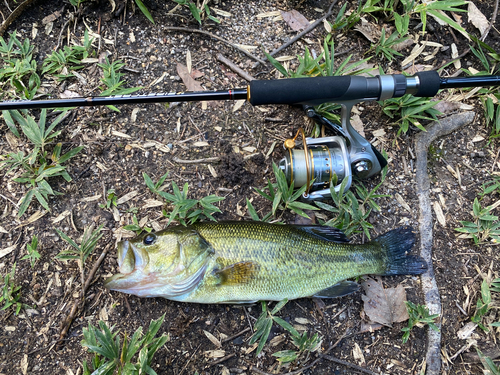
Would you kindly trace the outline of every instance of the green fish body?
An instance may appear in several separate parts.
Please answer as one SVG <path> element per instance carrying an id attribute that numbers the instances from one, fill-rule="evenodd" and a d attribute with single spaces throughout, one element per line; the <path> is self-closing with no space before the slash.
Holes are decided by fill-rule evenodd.
<path id="1" fill-rule="evenodd" d="M 320 297 L 336 297 L 357 291 L 357 284 L 343 280 L 366 274 L 390 275 L 401 274 L 421 274 L 427 269 L 426 263 L 419 257 L 408 255 L 416 240 L 412 228 L 404 227 L 391 231 L 364 245 L 347 244 L 348 240 L 342 232 L 331 227 L 284 225 L 245 221 L 239 222 L 199 223 L 186 227 L 180 226 L 140 236 L 132 241 L 124 241 L 118 244 L 118 263 L 120 272 L 104 282 L 107 288 L 144 297 L 163 297 L 178 301 L 202 303 L 249 303 L 261 300 L 280 300 L 313 296 Z"/>

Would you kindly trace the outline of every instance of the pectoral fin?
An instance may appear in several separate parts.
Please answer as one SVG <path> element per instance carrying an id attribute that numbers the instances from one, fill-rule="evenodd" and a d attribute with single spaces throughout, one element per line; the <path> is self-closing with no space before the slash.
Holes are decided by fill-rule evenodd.
<path id="1" fill-rule="evenodd" d="M 342 281 L 330 287 L 320 291 L 312 296 L 318 298 L 332 298 L 341 297 L 358 291 L 360 286 L 356 282 L 348 281 Z"/>
<path id="2" fill-rule="evenodd" d="M 248 262 L 241 262 L 230 265 L 220 270 L 214 272 L 215 276 L 219 278 L 219 285 L 234 285 L 243 284 L 249 282 L 256 274 L 258 270 L 258 264 L 254 262 L 246 261 Z"/>

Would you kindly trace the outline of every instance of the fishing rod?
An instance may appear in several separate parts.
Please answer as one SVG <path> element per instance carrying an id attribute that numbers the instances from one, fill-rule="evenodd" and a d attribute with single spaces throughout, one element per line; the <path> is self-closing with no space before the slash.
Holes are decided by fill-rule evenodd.
<path id="1" fill-rule="evenodd" d="M 322 125 L 330 127 L 336 135 L 328 137 L 314 138 L 305 138 L 302 130 L 303 150 L 295 149 L 295 142 L 299 134 L 284 143 L 289 152 L 278 164 L 284 172 L 290 184 L 293 180 L 295 188 L 308 185 L 304 198 L 312 200 L 330 197 L 329 187 L 332 180 L 340 181 L 348 177 L 347 190 L 350 186 L 353 174 L 362 180 L 378 174 L 387 163 L 383 155 L 355 130 L 350 123 L 350 114 L 353 106 L 364 101 L 379 101 L 411 94 L 417 97 L 434 97 L 440 89 L 494 86 L 500 86 L 500 76 L 483 76 L 448 78 L 440 77 L 437 71 L 423 71 L 411 76 L 405 76 L 401 74 L 381 75 L 372 77 L 350 76 L 315 77 L 272 80 L 252 80 L 246 88 L 193 92 L 180 92 L 100 97 L 83 97 L 59 99 L 8 101 L 0 102 L 0 110 L 36 109 L 129 104 L 142 104 L 168 102 L 213 101 L 228 100 L 246 100 L 253 106 L 275 104 L 303 105 L 306 115 Z M 329 102 L 339 104 L 341 108 L 341 124 L 336 124 L 315 112 L 313 106 Z M 334 188 L 340 190 L 340 184 Z"/>

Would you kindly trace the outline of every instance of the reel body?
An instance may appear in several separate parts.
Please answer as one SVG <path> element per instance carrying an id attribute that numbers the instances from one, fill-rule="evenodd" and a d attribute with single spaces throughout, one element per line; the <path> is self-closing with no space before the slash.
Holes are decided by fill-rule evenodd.
<path id="1" fill-rule="evenodd" d="M 296 139 L 301 129 L 294 138 L 286 141 L 285 146 L 289 151 L 279 163 L 279 165 L 286 177 L 289 184 L 293 181 L 295 189 L 307 185 L 308 187 L 303 195 L 304 200 L 322 200 L 330 197 L 330 184 L 334 181 L 339 182 L 335 187 L 337 193 L 340 189 L 340 183 L 347 177 L 346 190 L 350 188 L 353 174 L 360 179 L 366 179 L 379 173 L 388 164 L 385 159 L 368 141 L 355 131 L 350 123 L 349 116 L 352 106 L 358 102 L 347 102 L 341 104 L 342 110 L 341 116 L 342 120 L 341 126 L 333 123 L 316 113 L 312 107 L 305 107 L 306 114 L 320 124 L 330 127 L 337 135 L 335 136 L 303 139 L 303 149 L 294 148 Z"/>

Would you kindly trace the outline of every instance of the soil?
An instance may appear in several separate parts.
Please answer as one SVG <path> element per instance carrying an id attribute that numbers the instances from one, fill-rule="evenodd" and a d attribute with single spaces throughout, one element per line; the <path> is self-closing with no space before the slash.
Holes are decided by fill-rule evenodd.
<path id="1" fill-rule="evenodd" d="M 197 103 L 123 105 L 117 113 L 105 107 L 77 109 L 59 126 L 63 152 L 82 144 L 86 148 L 67 163 L 72 182 L 59 178 L 49 180 L 54 190 L 63 194 L 50 198 L 50 213 L 34 202 L 19 220 L 16 204 L 24 193 L 24 187 L 12 181 L 13 175 L 0 174 L 0 250 L 15 245 L 15 250 L 0 259 L 0 274 L 5 276 L 17 261 L 16 283 L 21 286 L 21 302 L 29 306 L 16 316 L 10 308 L 0 312 L 0 374 L 81 374 L 83 361 L 92 358 L 81 344 L 83 328 L 100 320 L 128 335 L 164 314 L 166 319 L 158 332 L 170 334 L 170 341 L 156 353 L 153 369 L 159 374 L 223 374 L 284 373 L 303 368 L 319 357 L 317 351 L 284 369 L 271 354 L 294 347 L 289 334 L 274 326 L 268 343 L 258 358 L 249 348 L 250 331 L 233 337 L 255 323 L 261 311 L 260 305 L 246 306 L 185 304 L 159 298 L 143 299 L 106 290 L 102 282 L 117 271 L 115 241 L 131 235 L 121 228 L 132 223 L 133 213 L 155 230 L 167 226 L 168 220 L 161 212 L 172 207 L 150 205 L 151 200 L 161 199 L 145 186 L 143 172 L 156 181 L 168 171 L 165 190 L 171 192 L 172 180 L 181 186 L 188 182 L 190 199 L 214 194 L 224 197 L 216 220 L 251 220 L 246 208 L 246 198 L 251 199 L 260 217 L 270 211 L 272 205 L 257 194 L 254 188 L 264 189 L 268 179 L 273 180 L 272 163 L 283 157 L 282 141 L 294 135 L 299 127 L 310 126 L 300 108 L 281 106 L 252 107 L 249 103 L 234 111 L 235 102 L 210 102 L 205 109 Z M 167 25 L 204 30 L 235 43 L 273 50 L 296 35 L 283 20 L 256 16 L 265 12 L 295 9 L 311 20 L 321 17 L 330 5 L 328 1 L 212 1 L 209 6 L 228 12 L 230 16 L 219 15 L 221 25 L 205 19 L 201 28 L 186 8 L 175 8 L 174 1 L 145 1 L 156 21 L 153 26 L 130 1 L 85 1 L 77 14 L 69 3 L 36 1 L 6 31 L 16 31 L 20 39 L 29 38 L 35 46 L 39 63 L 58 45 L 80 40 L 86 27 L 102 36 L 97 57 L 124 60 L 127 86 L 143 86 L 142 93 L 186 91 L 177 71 L 190 51 L 192 67 L 203 74 L 196 79 L 208 90 L 247 86 L 247 82 L 215 58 L 219 52 L 259 80 L 279 77 L 271 65 L 254 67 L 254 61 L 220 41 L 201 34 L 167 31 Z M 466 341 L 456 334 L 473 316 L 483 276 L 498 277 L 498 253 L 494 242 L 476 247 L 471 240 L 456 238 L 461 219 L 472 221 L 472 204 L 493 172 L 498 172 L 498 140 L 491 138 L 480 100 L 475 97 L 462 100 L 477 112 L 474 123 L 434 143 L 428 168 L 431 179 L 431 199 L 444 210 L 444 226 L 434 217 L 433 265 L 443 307 L 442 342 L 443 374 L 478 374 L 483 372 L 473 345 L 453 360 L 449 359 L 472 339 L 482 351 L 498 356 L 498 331 L 485 332 L 477 328 Z M 385 374 L 420 374 L 423 369 L 427 349 L 426 328 L 414 328 L 406 345 L 401 342 L 403 322 L 371 332 L 361 329 L 367 319 L 359 292 L 339 299 L 320 301 L 305 299 L 288 302 L 279 315 L 295 325 L 307 318 L 306 331 L 322 336 L 321 352 L 333 346 L 328 355 L 346 362 L 342 364 L 323 358 L 303 374 L 358 374 L 364 369 Z M 357 107 L 367 138 L 389 153 L 388 174 L 378 193 L 388 195 L 377 200 L 382 210 L 370 213 L 371 238 L 404 224 L 418 227 L 418 203 L 415 180 L 414 129 L 401 135 L 377 103 L 363 103 Z M 87 274 L 106 246 L 110 249 L 86 294 L 84 302 L 61 345 L 56 345 L 62 326 L 82 288 L 78 263 L 54 259 L 67 245 L 54 231 L 58 228 L 76 240 L 91 223 L 104 226 L 103 237 L 85 265 Z M 66 89 L 83 96 L 98 95 L 102 71 L 92 62 L 79 72 L 82 78 L 62 83 L 45 76 L 43 90 L 56 97 Z M 352 61 L 363 59 L 371 44 L 360 32 L 335 33 L 337 52 L 352 50 Z M 461 54 L 470 44 L 461 34 L 439 25 L 430 16 L 428 39 L 449 46 L 455 42 Z M 319 55 L 326 32 L 322 26 L 283 51 L 280 56 L 302 55 L 305 47 Z M 424 304 L 418 276 L 382 277 L 385 287 L 405 286 L 408 301 Z M 28 260 L 20 260 L 26 253 L 26 244 L 38 235 L 41 258 L 32 269 Z M 391 63 L 374 56 L 369 63 L 380 64 L 387 73 L 401 70 L 401 61 L 410 54 L 411 46 Z M 24 139 L 15 149 L 6 141 L 7 125 L 0 123 L 0 155 L 31 147 Z M 114 189 L 118 198 L 135 191 L 134 197 L 118 205 L 115 212 L 104 207 L 108 189 Z M 425 63 L 421 55 L 414 63 L 438 67 L 452 56 L 449 47 Z M 493 15 L 494 1 L 473 0 L 486 17 Z M 500 51 L 498 31 L 492 28 L 486 43 Z M 479 62 L 471 53 L 461 59 L 462 67 L 479 67 Z M 49 34 L 41 20 L 59 11 Z M 218 157 L 220 162 L 188 164 L 179 161 Z M 497 192 L 483 197 L 482 207 L 499 201 Z M 224 342 L 219 349 L 206 337 L 205 330 Z M 497 310 L 491 309 L 484 322 L 499 321 Z M 381 181 L 378 176 L 363 183 L 370 189 Z M 462 24 L 470 33 L 478 32 L 463 16 Z M 440 74 L 450 77 L 456 70 L 452 64 Z M 292 224 L 296 217 L 286 212 L 281 219 Z M 357 244 L 366 240 L 360 233 L 352 238 Z M 383 128 L 386 135 L 375 137 L 372 132 Z M 4 16 L 11 13 L 2 2 L 0 9 Z M 28 220 L 36 212 L 44 214 L 38 220 Z M 360 347 L 365 362 L 354 355 Z M 410 29 L 417 29 L 418 20 L 411 20 Z M 291 68 L 299 62 L 293 58 L 289 63 Z M 251 53 L 264 57 L 258 48 Z M 12 10 L 18 4 L 8 1 Z"/>

